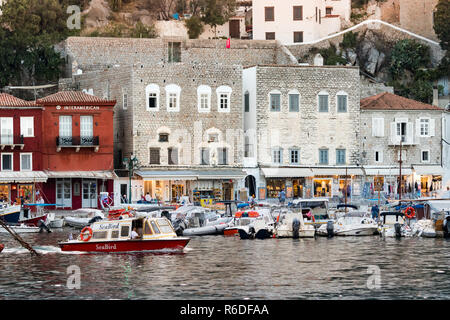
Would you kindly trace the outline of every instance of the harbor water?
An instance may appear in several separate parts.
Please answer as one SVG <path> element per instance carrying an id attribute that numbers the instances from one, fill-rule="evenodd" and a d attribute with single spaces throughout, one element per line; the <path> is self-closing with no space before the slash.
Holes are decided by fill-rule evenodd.
<path id="1" fill-rule="evenodd" d="M 0 234 L 0 242 L 6 245 L 0 256 L 0 299 L 220 299 L 265 299 L 269 300 L 302 299 L 450 299 L 450 240 L 421 238 L 383 239 L 378 236 L 368 237 L 343 237 L 337 238 L 242 240 L 238 237 L 211 236 L 193 237 L 185 250 L 180 253 L 169 252 L 114 254 L 78 254 L 61 252 L 57 243 L 66 239 L 69 232 L 78 233 L 75 229 L 65 228 L 49 234 L 25 234 L 21 236 L 42 254 L 38 257 L 33 257 L 7 234 Z M 80 289 L 70 288 L 68 269 L 72 265 L 80 268 Z"/>

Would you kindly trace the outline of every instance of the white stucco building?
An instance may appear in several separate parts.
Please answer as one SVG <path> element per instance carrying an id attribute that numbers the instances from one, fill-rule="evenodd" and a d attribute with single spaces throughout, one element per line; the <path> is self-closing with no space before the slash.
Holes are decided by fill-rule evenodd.
<path id="1" fill-rule="evenodd" d="M 254 0 L 252 9 L 253 27 L 253 40 L 278 40 L 283 44 L 287 45 L 295 43 L 308 42 L 316 40 L 328 35 L 335 33 L 341 30 L 341 20 L 349 20 L 351 12 L 351 0 L 284 0 L 280 1 L 272 0 Z"/>

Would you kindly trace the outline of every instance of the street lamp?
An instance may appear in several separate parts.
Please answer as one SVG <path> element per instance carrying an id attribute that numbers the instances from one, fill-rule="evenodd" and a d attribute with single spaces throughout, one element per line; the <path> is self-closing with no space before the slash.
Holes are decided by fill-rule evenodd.
<path id="1" fill-rule="evenodd" d="M 123 161 L 126 165 L 127 163 L 129 174 L 129 190 L 128 203 L 131 204 L 131 197 L 132 193 L 131 188 L 131 183 L 132 177 L 134 173 L 134 169 L 137 168 L 138 162 L 138 160 L 132 153 L 130 158 L 124 158 Z"/>

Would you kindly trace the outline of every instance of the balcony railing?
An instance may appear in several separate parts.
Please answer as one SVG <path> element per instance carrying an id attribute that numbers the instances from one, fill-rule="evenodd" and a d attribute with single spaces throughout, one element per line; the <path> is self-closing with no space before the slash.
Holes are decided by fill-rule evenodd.
<path id="1" fill-rule="evenodd" d="M 99 136 L 57 136 L 56 139 L 57 151 L 59 152 L 62 148 L 75 147 L 77 152 L 78 152 L 80 148 L 85 147 L 94 147 L 96 152 L 98 151 L 99 145 Z"/>
<path id="2" fill-rule="evenodd" d="M 10 146 L 11 148 L 15 148 L 13 147 L 17 146 L 21 147 L 22 150 L 24 146 L 24 136 L 22 135 L 13 135 L 3 134 L 1 135 L 0 136 L 0 144 L 2 151 L 6 146 Z"/>

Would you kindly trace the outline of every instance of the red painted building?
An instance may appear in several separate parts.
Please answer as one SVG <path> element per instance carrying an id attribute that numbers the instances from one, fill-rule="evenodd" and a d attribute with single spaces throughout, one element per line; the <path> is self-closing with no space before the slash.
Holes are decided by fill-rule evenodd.
<path id="1" fill-rule="evenodd" d="M 83 92 L 63 91 L 37 100 L 36 103 L 43 106 L 43 116 L 44 130 L 42 140 L 43 155 L 42 160 L 42 167 L 48 177 L 43 189 L 47 203 L 55 203 L 60 208 L 68 209 L 89 208 L 100 208 L 99 196 L 100 192 L 108 192 L 112 198 L 113 192 L 114 167 L 113 154 L 114 145 L 113 118 L 115 100 L 104 100 Z"/>
<path id="2" fill-rule="evenodd" d="M 36 199 L 36 191 L 42 190 L 42 183 L 47 181 L 47 175 L 43 172 L 42 163 L 42 122 L 43 108 L 35 103 L 20 99 L 5 93 L 0 93 L 0 202 L 19 203 L 21 195 L 26 203 L 34 203 Z"/>

